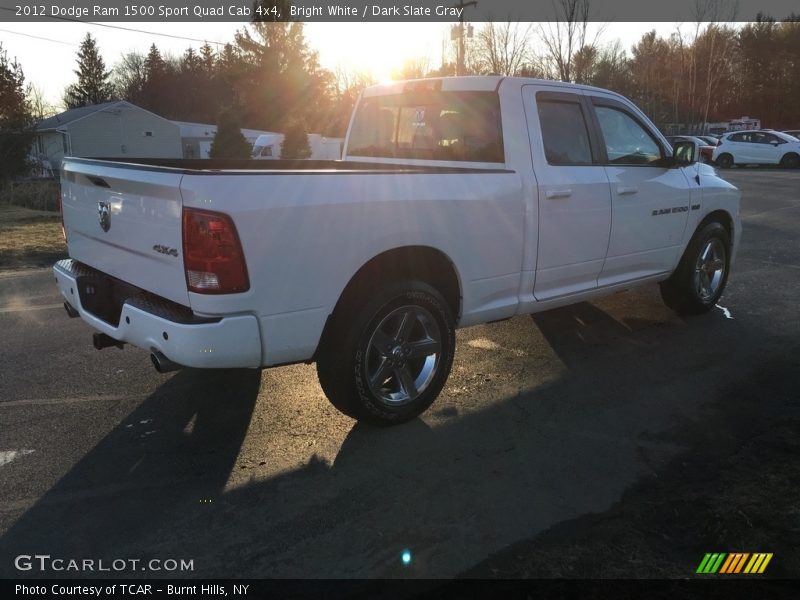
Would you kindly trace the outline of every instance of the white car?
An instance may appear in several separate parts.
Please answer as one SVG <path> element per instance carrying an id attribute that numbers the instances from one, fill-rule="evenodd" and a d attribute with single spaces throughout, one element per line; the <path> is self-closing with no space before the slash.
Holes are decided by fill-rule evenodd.
<path id="1" fill-rule="evenodd" d="M 759 130 L 725 133 L 721 138 L 718 146 L 713 149 L 712 160 L 722 168 L 729 168 L 735 165 L 755 164 L 770 165 L 779 165 L 785 168 L 795 168 L 800 167 L 800 141 L 796 138 L 783 132 Z"/>
<path id="2" fill-rule="evenodd" d="M 95 329 L 96 348 L 128 344 L 145 349 L 160 372 L 181 368 L 260 368 L 315 361 L 322 388 L 335 407 L 354 418 L 384 424 L 403 422 L 421 413 L 433 402 L 447 380 L 455 352 L 455 329 L 577 303 L 637 285 L 660 283 L 665 303 L 686 314 L 711 310 L 724 290 L 741 237 L 740 192 L 697 159 L 697 144 L 678 141 L 673 148 L 639 109 L 619 94 L 596 88 L 552 81 L 492 76 L 396 82 L 365 89 L 353 113 L 342 161 L 244 161 L 65 158 L 61 172 L 63 218 L 70 257 L 53 268 L 69 316 L 80 317 Z"/>

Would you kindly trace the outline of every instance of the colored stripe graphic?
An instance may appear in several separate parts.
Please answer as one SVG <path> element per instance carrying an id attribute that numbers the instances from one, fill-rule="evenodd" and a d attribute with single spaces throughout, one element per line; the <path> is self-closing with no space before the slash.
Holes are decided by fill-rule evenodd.
<path id="1" fill-rule="evenodd" d="M 773 557 L 773 553 L 706 553 L 696 571 L 699 574 L 763 574 L 767 566 Z"/>
<path id="2" fill-rule="evenodd" d="M 735 573 L 737 568 L 741 568 L 741 565 L 746 558 L 746 555 L 742 553 L 733 553 L 729 555 L 730 557 L 730 562 L 719 572 L 721 573 L 730 574 Z"/>
<path id="3" fill-rule="evenodd" d="M 698 567 L 696 571 L 696 573 L 700 574 L 701 573 L 705 573 L 705 569 L 712 555 L 710 553 L 706 553 L 703 559 Z"/>
<path id="4" fill-rule="evenodd" d="M 760 574 L 764 573 L 765 570 L 767 566 L 771 560 L 773 556 L 773 553 L 767 553 L 765 558 L 763 562 L 762 561 L 761 566 L 758 572 Z"/>
<path id="5" fill-rule="evenodd" d="M 758 553 L 753 555 L 752 559 L 748 564 L 744 571 L 744 573 L 752 574 L 763 573 L 766 567 L 773 555 L 772 553 Z"/>
<path id="6" fill-rule="evenodd" d="M 722 573 L 728 573 L 730 567 L 738 555 L 733 553 L 729 554 L 727 558 L 723 564 L 719 572 Z"/>
<path id="7" fill-rule="evenodd" d="M 704 574 L 712 574 L 716 573 L 726 556 L 726 553 L 709 553 L 711 554 L 706 554 L 703 560 L 699 566 L 696 572 Z"/>
<path id="8" fill-rule="evenodd" d="M 749 553 L 744 553 L 740 555 L 741 557 L 732 572 L 738 574 L 742 569 L 746 561 L 750 555 Z"/>

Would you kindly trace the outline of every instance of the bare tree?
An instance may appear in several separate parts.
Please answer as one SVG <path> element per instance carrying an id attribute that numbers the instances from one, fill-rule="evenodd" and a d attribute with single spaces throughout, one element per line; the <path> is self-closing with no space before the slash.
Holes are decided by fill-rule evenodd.
<path id="1" fill-rule="evenodd" d="M 528 23 L 524 24 L 509 21 L 504 23 L 491 22 L 484 25 L 477 34 L 474 46 L 472 59 L 475 71 L 482 73 L 489 73 L 510 76 L 517 75 L 529 68 L 531 61 L 530 42 L 532 25 Z"/>
<path id="2" fill-rule="evenodd" d="M 45 99 L 44 92 L 40 87 L 34 84 L 28 84 L 27 95 L 31 109 L 31 113 L 35 121 L 40 121 L 56 114 L 59 112 L 56 106 L 50 103 Z"/>
<path id="3" fill-rule="evenodd" d="M 413 79 L 421 79 L 427 77 L 431 71 L 430 66 L 430 59 L 423 57 L 406 59 L 400 68 L 392 72 L 392 78 L 400 80 Z"/>
<path id="4" fill-rule="evenodd" d="M 725 70 L 721 68 L 725 55 L 729 53 L 733 37 L 730 33 L 730 28 L 720 27 L 717 23 L 724 20 L 734 20 L 738 9 L 738 2 L 731 3 L 720 0 L 694 0 L 693 11 L 694 20 L 692 38 L 688 43 L 684 44 L 684 37 L 679 28 L 676 35 L 685 56 L 684 63 L 687 94 L 685 104 L 688 108 L 688 121 L 692 126 L 707 122 L 710 105 L 716 86 Z"/>
<path id="5" fill-rule="evenodd" d="M 553 7 L 558 20 L 540 25 L 539 30 L 539 36 L 544 46 L 546 58 L 553 76 L 563 81 L 573 81 L 575 54 L 582 49 L 595 46 L 599 32 L 595 36 L 593 40 L 587 42 L 588 34 L 589 10 L 589 0 L 553 0 Z"/>
<path id="6" fill-rule="evenodd" d="M 117 97 L 125 99 L 135 103 L 139 101 L 147 79 L 146 57 L 142 54 L 136 51 L 131 51 L 122 55 L 119 61 L 114 66 L 112 72 L 112 83 Z"/>

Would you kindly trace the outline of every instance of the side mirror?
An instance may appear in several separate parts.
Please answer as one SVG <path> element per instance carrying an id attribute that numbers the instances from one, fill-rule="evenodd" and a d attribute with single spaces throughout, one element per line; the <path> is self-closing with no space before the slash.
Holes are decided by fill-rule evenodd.
<path id="1" fill-rule="evenodd" d="M 692 141 L 678 141 L 673 146 L 673 156 L 676 166 L 685 166 L 690 165 L 698 161 L 699 155 L 699 145 Z"/>

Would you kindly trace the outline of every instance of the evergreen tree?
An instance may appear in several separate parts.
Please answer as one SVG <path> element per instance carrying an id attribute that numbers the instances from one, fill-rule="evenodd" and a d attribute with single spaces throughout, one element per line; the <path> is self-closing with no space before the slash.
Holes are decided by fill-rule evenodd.
<path id="1" fill-rule="evenodd" d="M 218 117 L 217 131 L 210 147 L 209 157 L 213 159 L 225 158 L 230 159 L 244 159 L 250 157 L 251 147 L 241 132 L 241 126 L 236 111 L 232 109 L 222 111 Z"/>
<path id="2" fill-rule="evenodd" d="M 144 80 L 140 97 L 141 106 L 159 115 L 174 118 L 174 115 L 167 115 L 165 103 L 168 97 L 169 67 L 156 45 L 152 44 L 144 61 Z"/>
<path id="3" fill-rule="evenodd" d="M 311 151 L 308 140 L 308 133 L 304 122 L 298 119 L 295 119 L 288 122 L 284 130 L 284 139 L 281 145 L 281 159 L 308 159 L 311 155 Z"/>
<path id="4" fill-rule="evenodd" d="M 65 105 L 69 108 L 74 108 L 106 102 L 112 98 L 112 86 L 109 82 L 109 73 L 105 68 L 104 62 L 100 54 L 95 40 L 88 32 L 80 46 L 77 59 L 78 69 L 74 71 L 78 77 L 78 81 L 67 88 L 64 98 Z"/>
<path id="5" fill-rule="evenodd" d="M 206 42 L 200 49 L 200 59 L 202 64 L 202 68 L 205 72 L 209 76 L 214 74 L 216 65 L 216 58 L 215 53 L 211 46 Z"/>
<path id="6" fill-rule="evenodd" d="M 18 63 L 9 61 L 6 52 L 0 43 L 0 185 L 12 177 L 25 174 L 29 166 L 27 158 L 33 139 L 33 120 L 30 102 L 27 97 L 22 70 Z"/>

